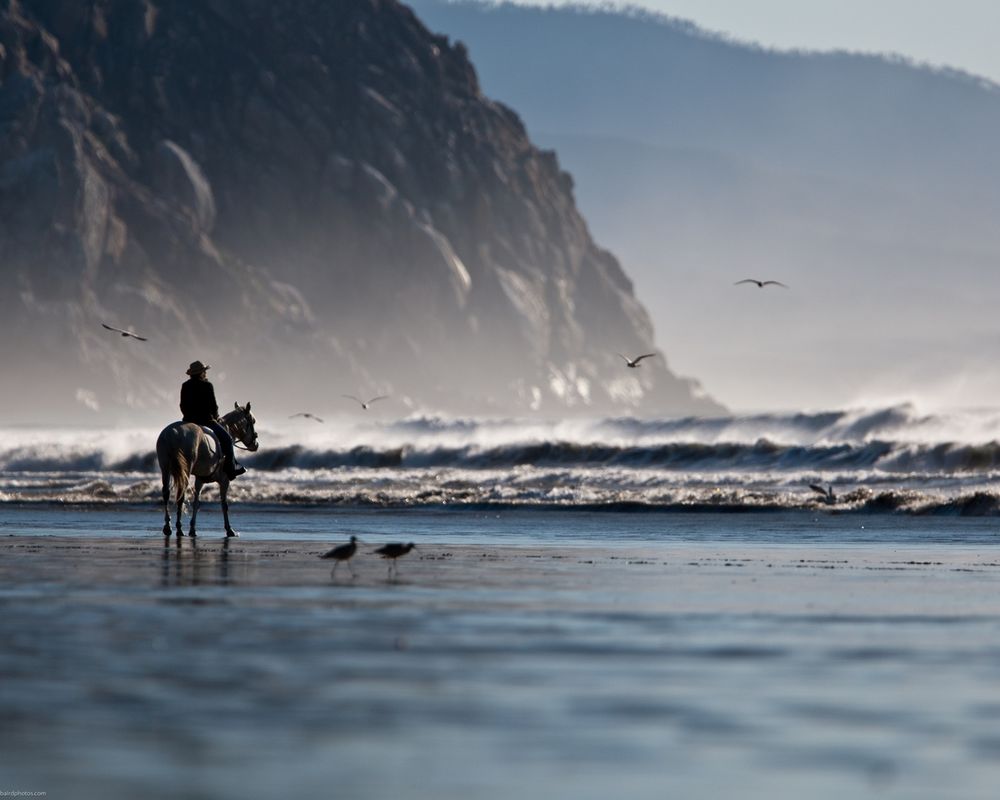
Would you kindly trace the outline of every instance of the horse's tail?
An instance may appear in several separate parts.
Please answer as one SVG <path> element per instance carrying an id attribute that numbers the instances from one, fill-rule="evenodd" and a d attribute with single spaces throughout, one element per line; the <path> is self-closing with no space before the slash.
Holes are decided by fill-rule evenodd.
<path id="1" fill-rule="evenodd" d="M 167 495 L 168 483 L 171 478 L 174 482 L 176 498 L 179 502 L 183 497 L 190 477 L 192 465 L 191 460 L 185 450 L 175 426 L 168 426 L 160 435 L 157 441 L 156 449 L 163 480 L 164 499 Z"/>
<path id="2" fill-rule="evenodd" d="M 173 455 L 170 466 L 171 470 L 171 475 L 174 481 L 176 501 L 180 502 L 183 498 L 186 491 L 191 471 L 191 466 L 186 454 L 182 450 L 177 450 Z"/>

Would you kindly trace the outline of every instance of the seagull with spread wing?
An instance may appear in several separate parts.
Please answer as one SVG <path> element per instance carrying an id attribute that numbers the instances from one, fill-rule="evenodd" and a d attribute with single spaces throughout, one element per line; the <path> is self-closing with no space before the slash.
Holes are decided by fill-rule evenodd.
<path id="1" fill-rule="evenodd" d="M 352 395 L 344 394 L 340 396 L 357 401 L 364 410 L 368 410 L 370 404 L 383 399 L 387 399 L 388 396 L 377 396 L 372 398 L 367 401 L 363 401 L 357 397 Z"/>
<path id="2" fill-rule="evenodd" d="M 122 337 L 130 337 L 142 341 L 148 341 L 146 337 L 141 336 L 131 331 L 128 331 L 107 325 L 108 324 L 102 322 L 102 327 L 108 330 L 121 334 Z"/>
<path id="3" fill-rule="evenodd" d="M 835 504 L 837 500 L 836 494 L 830 484 L 826 490 L 820 484 L 810 484 L 809 488 L 823 497 L 823 502 L 829 505 Z"/>
<path id="4" fill-rule="evenodd" d="M 642 360 L 656 355 L 655 353 L 643 354 L 631 359 L 620 353 L 616 354 L 625 361 L 628 368 L 635 368 L 639 367 Z"/>
<path id="5" fill-rule="evenodd" d="M 734 283 L 734 285 L 746 284 L 748 283 L 757 285 L 758 288 L 764 288 L 765 286 L 772 285 L 788 289 L 788 286 L 776 280 L 766 280 L 762 281 L 757 279 L 747 278 Z"/>
<path id="6" fill-rule="evenodd" d="M 315 415 L 308 412 L 299 412 L 288 416 L 291 418 L 301 417 L 314 420 L 318 423 L 324 423 L 324 420 Z"/>

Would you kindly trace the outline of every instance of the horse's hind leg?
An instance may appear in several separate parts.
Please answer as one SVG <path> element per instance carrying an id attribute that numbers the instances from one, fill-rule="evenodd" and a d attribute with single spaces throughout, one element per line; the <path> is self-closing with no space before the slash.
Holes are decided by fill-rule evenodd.
<path id="1" fill-rule="evenodd" d="M 168 474 L 163 477 L 163 485 L 162 492 L 164 512 L 165 523 L 163 527 L 163 534 L 168 538 L 171 534 L 170 517 L 169 513 L 170 485 L 170 479 Z"/>
<path id="2" fill-rule="evenodd" d="M 182 516 L 183 507 L 187 491 L 187 478 L 182 481 L 177 481 L 176 504 L 177 502 L 176 519 L 176 534 L 178 538 L 183 537 Z"/>
<path id="3" fill-rule="evenodd" d="M 196 476 L 192 502 L 192 515 L 189 527 L 189 536 L 196 537 L 196 520 L 200 504 L 200 494 L 204 485 L 204 481 Z"/>

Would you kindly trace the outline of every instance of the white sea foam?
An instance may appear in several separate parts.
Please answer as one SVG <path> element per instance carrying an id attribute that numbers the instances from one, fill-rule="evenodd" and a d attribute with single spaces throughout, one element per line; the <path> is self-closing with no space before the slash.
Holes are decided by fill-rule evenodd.
<path id="1" fill-rule="evenodd" d="M 259 427 L 261 451 L 243 458 L 251 472 L 236 485 L 233 494 L 245 501 L 377 505 L 522 504 L 590 507 L 632 505 L 656 507 L 812 508 L 824 501 L 809 484 L 834 485 L 838 507 L 925 511 L 939 509 L 968 513 L 996 513 L 992 487 L 1000 476 L 1000 412 L 993 410 L 927 415 L 905 405 L 879 409 L 703 418 L 651 419 L 619 418 L 562 420 L 415 416 L 392 421 L 334 419 L 322 426 L 310 421 L 263 422 Z M 154 451 L 157 430 L 137 429 L 11 429 L 0 431 L 0 492 L 6 501 L 132 502 L 154 500 L 159 497 L 159 473 Z"/>

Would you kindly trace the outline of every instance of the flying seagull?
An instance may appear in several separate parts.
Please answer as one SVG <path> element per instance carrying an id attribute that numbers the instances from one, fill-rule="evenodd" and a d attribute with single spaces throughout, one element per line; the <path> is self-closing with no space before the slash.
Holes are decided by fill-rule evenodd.
<path id="1" fill-rule="evenodd" d="M 351 399 L 359 403 L 363 409 L 367 410 L 370 404 L 382 399 L 385 399 L 389 396 L 377 396 L 372 398 L 366 402 L 352 395 L 344 394 L 340 396 Z"/>
<path id="2" fill-rule="evenodd" d="M 133 332 L 124 330 L 110 326 L 102 322 L 102 327 L 110 331 L 120 333 L 124 337 L 131 337 L 141 341 L 148 341 L 146 337 L 140 336 Z"/>
<path id="3" fill-rule="evenodd" d="M 636 368 L 640 366 L 639 362 L 646 358 L 652 357 L 656 355 L 655 353 L 646 354 L 640 355 L 633 359 L 630 359 L 623 355 L 618 353 L 619 356 L 624 359 L 628 368 Z"/>
<path id="4" fill-rule="evenodd" d="M 336 569 L 340 562 L 344 561 L 348 562 L 348 568 L 353 576 L 355 576 L 354 570 L 349 561 L 354 555 L 357 549 L 357 544 L 358 540 L 356 536 L 352 535 L 349 542 L 335 547 L 319 557 L 325 559 L 334 559 L 335 563 L 331 573 L 331 577 L 335 575 Z"/>
<path id="5" fill-rule="evenodd" d="M 302 417 L 316 421 L 318 423 L 324 423 L 324 420 L 315 415 L 308 412 L 299 412 L 289 416 L 289 418 Z"/>
<path id="6" fill-rule="evenodd" d="M 810 484 L 809 488 L 821 495 L 823 497 L 823 501 L 827 504 L 834 504 L 838 501 L 831 484 L 827 489 L 823 489 L 823 487 L 817 484 Z"/>
<path id="7" fill-rule="evenodd" d="M 396 569 L 396 559 L 408 553 L 415 548 L 415 544 L 411 542 L 406 544 L 398 543 L 393 543 L 387 544 L 375 550 L 375 552 L 384 558 L 390 560 L 389 571 L 390 577 Z"/>
<path id="8" fill-rule="evenodd" d="M 747 278 L 733 283 L 736 285 L 751 283 L 756 285 L 760 288 L 764 288 L 765 286 L 772 285 L 778 286 L 784 288 L 789 288 L 788 286 L 778 281 L 772 280 L 767 280 L 763 281 L 751 278 Z"/>

